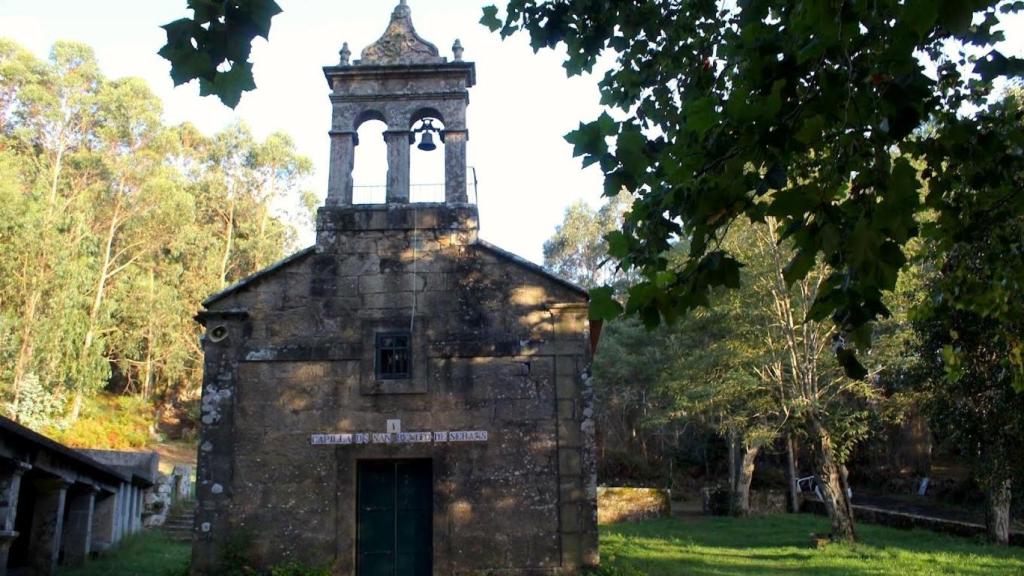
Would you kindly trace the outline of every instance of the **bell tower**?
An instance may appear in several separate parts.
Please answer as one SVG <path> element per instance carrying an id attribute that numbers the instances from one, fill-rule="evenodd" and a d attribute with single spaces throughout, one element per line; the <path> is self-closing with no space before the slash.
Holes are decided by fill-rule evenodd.
<path id="1" fill-rule="evenodd" d="M 440 55 L 437 47 L 419 36 L 414 29 L 407 0 L 400 0 L 382 37 L 363 50 L 360 59 L 353 61 L 347 42 L 341 49 L 339 64 L 324 68 L 333 107 L 330 168 L 326 209 L 353 205 L 353 176 L 355 149 L 359 144 L 357 132 L 361 124 L 370 120 L 383 121 L 387 127 L 384 135 L 387 147 L 386 205 L 390 207 L 410 203 L 410 148 L 419 134 L 422 149 L 430 149 L 434 140 L 439 138 L 444 144 L 444 205 L 468 205 L 466 147 L 468 136 L 466 124 L 466 109 L 469 99 L 468 89 L 475 84 L 475 64 L 462 61 L 463 50 L 459 40 L 454 41 L 452 61 Z"/>

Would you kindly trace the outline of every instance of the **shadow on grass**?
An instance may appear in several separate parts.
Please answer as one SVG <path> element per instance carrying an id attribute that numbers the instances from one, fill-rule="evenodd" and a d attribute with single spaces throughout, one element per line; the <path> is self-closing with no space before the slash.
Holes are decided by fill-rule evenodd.
<path id="1" fill-rule="evenodd" d="M 902 576 L 921 574 L 953 574 L 970 576 L 1024 574 L 1024 550 L 990 546 L 977 541 L 921 531 L 906 531 L 874 526 L 860 526 L 861 543 L 853 545 L 831 545 L 819 550 L 811 546 L 811 534 L 828 532 L 827 521 L 816 516 L 786 516 L 744 519 L 710 518 L 697 521 L 660 520 L 602 528 L 602 563 L 606 574 L 663 576 L 678 575 L 716 576 L 766 574 L 823 575 L 860 575 L 895 574 Z"/>
<path id="2" fill-rule="evenodd" d="M 191 552 L 190 544 L 170 540 L 158 532 L 143 532 L 124 541 L 115 549 L 107 552 L 79 567 L 58 569 L 57 576 L 182 576 L 186 574 Z"/>

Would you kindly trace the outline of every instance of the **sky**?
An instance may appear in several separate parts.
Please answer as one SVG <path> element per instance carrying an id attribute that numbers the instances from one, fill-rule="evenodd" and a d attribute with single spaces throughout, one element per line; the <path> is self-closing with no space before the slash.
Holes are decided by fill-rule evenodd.
<path id="1" fill-rule="evenodd" d="M 397 0 L 277 0 L 285 12 L 274 19 L 269 42 L 258 39 L 252 57 L 258 90 L 246 94 L 234 112 L 214 98 L 199 97 L 196 83 L 174 88 L 169 76 L 169 64 L 156 54 L 167 39 L 160 25 L 190 15 L 183 0 L 0 0 L 0 36 L 11 38 L 44 59 L 56 40 L 77 40 L 94 48 L 102 70 L 109 78 L 142 77 L 165 103 L 165 120 L 171 124 L 188 121 L 210 135 L 237 120 L 245 121 L 259 138 L 280 130 L 292 136 L 299 152 L 312 159 L 317 170 L 304 187 L 326 197 L 331 107 L 322 67 L 336 64 L 342 43 L 348 41 L 355 58 L 384 32 Z M 495 3 L 469 0 L 409 0 L 417 32 L 450 59 L 453 40 L 460 39 L 465 49 L 464 59 L 477 64 L 477 86 L 470 90 L 468 162 L 479 176 L 480 237 L 538 263 L 542 261 L 542 245 L 561 221 L 566 207 L 580 198 L 599 206 L 603 180 L 596 166 L 583 170 L 562 136 L 600 113 L 595 77 L 567 78 L 557 54 L 547 50 L 534 55 L 524 35 L 503 41 L 478 23 L 483 5 Z M 356 153 L 356 185 L 384 184 L 384 144 L 361 133 L 362 143 Z M 443 151 L 413 154 L 412 184 L 439 183 Z M 312 242 L 313 231 L 308 229 L 303 237 Z"/>

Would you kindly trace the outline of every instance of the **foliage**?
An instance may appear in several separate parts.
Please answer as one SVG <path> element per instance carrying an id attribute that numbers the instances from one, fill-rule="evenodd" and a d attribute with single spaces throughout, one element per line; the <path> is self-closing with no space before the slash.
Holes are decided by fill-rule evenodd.
<path id="1" fill-rule="evenodd" d="M 54 424 L 111 447 L 139 445 L 130 414 L 119 425 L 104 421 L 78 428 L 73 425 L 88 408 L 87 399 L 101 390 L 140 396 L 153 407 L 133 409 L 151 416 L 196 397 L 200 382 L 199 326 L 192 319 L 198 303 L 210 294 L 274 261 L 296 242 L 296 226 L 308 223 L 309 215 L 281 210 L 278 206 L 301 195 L 300 182 L 312 169 L 311 162 L 297 154 L 289 137 L 277 133 L 260 142 L 242 124 L 209 137 L 190 125 L 166 126 L 161 118 L 161 104 L 141 79 L 105 79 L 87 45 L 57 42 L 44 62 L 11 41 L 0 39 L 0 241 L 6 248 L 0 259 L 0 392 L 7 416 L 27 422 L 40 413 L 33 386 L 38 382 L 51 402 L 64 398 L 66 404 L 46 408 L 45 424 Z"/>
<path id="2" fill-rule="evenodd" d="M 281 9 L 274 0 L 188 0 L 187 7 L 194 12 L 192 18 L 183 18 L 162 26 L 167 33 L 167 43 L 158 54 L 171 63 L 171 76 L 176 86 L 199 79 L 201 96 L 216 95 L 227 107 L 236 108 L 243 92 L 255 89 L 252 64 L 249 60 L 252 43 L 256 37 L 269 38 L 272 17 L 280 13 Z"/>
<path id="3" fill-rule="evenodd" d="M 1004 202 L 1005 210 L 1020 212 L 1020 127 L 993 131 L 982 115 L 961 112 L 986 109 L 998 78 L 1017 77 L 1024 71 L 1021 60 L 1007 57 L 993 46 L 1004 38 L 998 27 L 999 14 L 1020 11 L 1024 3 L 995 0 L 881 0 L 867 3 L 832 0 L 752 0 L 747 2 L 654 0 L 642 4 L 577 0 L 509 0 L 503 18 L 495 6 L 485 8 L 482 22 L 505 37 L 526 30 L 536 50 L 564 45 L 569 75 L 590 71 L 604 54 L 616 61 L 600 83 L 601 103 L 622 112 L 615 117 L 605 113 L 567 136 L 586 165 L 598 164 L 605 174 L 605 194 L 615 195 L 625 186 L 637 197 L 622 229 L 607 236 L 611 255 L 642 280 L 630 289 L 625 312 L 638 315 L 649 325 L 673 320 L 708 302 L 714 287 L 737 287 L 741 262 L 721 243 L 735 220 L 778 218 L 782 236 L 795 244 L 784 278 L 791 285 L 817 267 L 827 271 L 808 318 L 834 322 L 837 357 L 851 376 L 867 374 L 853 351 L 870 346 L 872 321 L 890 315 L 884 299 L 906 265 L 905 246 L 919 233 L 916 216 L 927 208 L 940 214 L 928 234 L 941 241 L 978 231 L 983 222 L 958 222 L 961 202 Z M 679 239 L 689 240 L 689 253 L 681 268 L 671 271 L 665 253 Z M 593 313 L 608 317 L 619 310 L 608 290 L 594 291 Z M 984 306 L 985 291 L 955 295 L 966 307 Z M 929 167 L 918 175 L 910 159 Z M 922 185 L 928 190 L 925 202 L 919 201 Z"/>
<path id="4" fill-rule="evenodd" d="M 1020 297 L 1024 284 L 1024 155 L 1024 89 L 1017 88 L 1009 92 L 1002 100 L 976 115 L 973 124 L 959 118 L 950 118 L 936 129 L 939 136 L 956 144 L 943 152 L 931 152 L 925 172 L 932 174 L 928 203 L 935 206 L 936 220 L 925 225 L 925 237 L 941 269 L 930 300 L 923 308 L 925 314 L 935 318 L 954 316 L 960 311 L 987 325 L 988 354 L 995 354 L 986 361 L 998 363 L 998 370 L 990 374 L 1003 384 L 1024 392 L 1024 334 L 1020 321 L 1024 314 L 1024 303 Z M 950 378 L 957 379 L 959 365 L 965 361 L 960 358 L 955 336 L 945 359 Z M 924 141 L 920 147 L 934 146 Z"/>
<path id="5" fill-rule="evenodd" d="M 698 576 L 728 576 L 778 574 L 817 576 L 863 574 L 894 574 L 923 575 L 950 574 L 978 576 L 1019 574 L 1024 568 L 1024 554 L 1018 549 L 1002 549 L 977 543 L 972 540 L 916 530 L 901 530 L 876 526 L 862 526 L 861 531 L 863 543 L 854 545 L 832 544 L 822 549 L 812 548 L 810 534 L 824 532 L 827 525 L 822 518 L 801 514 L 739 520 L 721 517 L 683 520 L 663 519 L 634 524 L 621 524 L 601 528 L 601 547 L 602 565 L 597 574 L 664 576 L 682 574 Z"/>
<path id="6" fill-rule="evenodd" d="M 562 224 L 558 225 L 554 234 L 544 245 L 544 265 L 550 272 L 588 289 L 607 284 L 620 283 L 626 280 L 618 271 L 609 258 L 605 235 L 621 226 L 624 213 L 629 209 L 631 197 L 627 192 L 612 197 L 596 211 L 583 201 L 578 201 L 566 209 Z"/>
<path id="7" fill-rule="evenodd" d="M 74 448 L 92 448 L 101 447 L 118 450 L 136 450 L 145 448 L 152 443 L 153 416 L 149 401 L 139 396 L 123 396 L 106 393 L 102 393 L 94 397 L 86 399 L 80 418 L 73 423 L 56 422 L 38 426 L 38 429 L 56 441 Z M 23 421 L 24 425 L 33 426 Z"/>
<path id="8" fill-rule="evenodd" d="M 1024 462 L 1021 458 L 1020 440 L 1024 433 L 1024 394 L 1014 390 L 1007 384 L 1014 377 L 1005 360 L 1005 337 L 1021 338 L 1024 334 L 1021 316 L 999 322 L 968 310 L 957 309 L 940 295 L 958 281 L 963 270 L 971 268 L 979 281 L 987 280 L 989 270 L 984 264 L 994 247 L 986 243 L 969 244 L 950 251 L 942 271 L 932 283 L 933 296 L 923 308 L 915 325 L 920 335 L 915 357 L 919 358 L 922 384 L 921 391 L 931 415 L 932 425 L 943 439 L 958 449 L 991 502 L 1003 485 L 1024 478 Z M 1008 514 L 1009 500 L 1003 504 Z"/>
<path id="9" fill-rule="evenodd" d="M 66 400 L 59 390 L 55 393 L 42 385 L 35 374 L 30 373 L 25 376 L 22 387 L 19 411 L 21 423 L 30 428 L 39 429 L 45 427 L 52 426 L 57 423 L 57 418 L 64 408 Z M 8 411 L 13 411 L 13 405 L 9 404 L 4 408 Z"/>

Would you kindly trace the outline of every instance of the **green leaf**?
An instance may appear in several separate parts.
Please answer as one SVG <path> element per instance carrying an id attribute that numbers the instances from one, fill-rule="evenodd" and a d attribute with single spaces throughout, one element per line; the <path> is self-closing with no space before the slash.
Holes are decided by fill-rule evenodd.
<path id="1" fill-rule="evenodd" d="M 924 38 L 930 32 L 936 21 L 938 14 L 935 0 L 908 0 L 904 8 L 903 13 L 912 29 L 918 34 L 919 38 Z"/>
<path id="2" fill-rule="evenodd" d="M 705 97 L 684 104 L 684 116 L 686 120 L 686 128 L 694 133 L 701 138 L 718 122 L 719 118 L 718 112 L 715 109 L 715 101 L 709 97 Z"/>
<path id="3" fill-rule="evenodd" d="M 247 6 L 247 11 L 249 18 L 258 31 L 258 35 L 268 40 L 271 27 L 272 18 L 282 12 L 280 6 L 273 0 L 250 0 L 243 6 Z"/>
<path id="4" fill-rule="evenodd" d="M 614 297 L 614 288 L 606 286 L 592 289 L 590 293 L 589 318 L 592 320 L 611 320 L 621 315 L 623 311 L 623 307 Z"/>
<path id="5" fill-rule="evenodd" d="M 802 143 L 810 145 L 819 143 L 822 137 L 822 133 L 825 126 L 825 118 L 820 115 L 815 115 L 805 120 L 796 134 L 796 139 Z"/>
<path id="6" fill-rule="evenodd" d="M 235 108 L 240 101 L 242 92 L 256 88 L 252 72 L 252 65 L 247 62 L 237 62 L 227 72 L 219 72 L 213 82 L 213 91 L 221 100 L 224 104 L 231 108 Z"/>
<path id="7" fill-rule="evenodd" d="M 633 175 L 638 176 L 647 170 L 648 160 L 645 151 L 647 140 L 636 126 L 626 126 L 620 134 L 617 140 L 615 156 L 619 159 L 624 169 Z"/>
<path id="8" fill-rule="evenodd" d="M 608 233 L 604 237 L 608 246 L 608 255 L 619 260 L 626 258 L 630 251 L 630 239 L 621 231 L 616 230 Z"/>
<path id="9" fill-rule="evenodd" d="M 224 17 L 225 4 L 224 0 L 188 0 L 188 8 L 193 10 L 195 23 L 208 23 L 212 21 L 219 20 Z"/>
<path id="10" fill-rule="evenodd" d="M 970 27 L 973 15 L 973 2 L 966 0 L 939 0 L 938 15 L 938 23 L 952 32 L 958 34 L 964 34 Z"/>
<path id="11" fill-rule="evenodd" d="M 796 282 L 806 277 L 806 276 L 814 266 L 816 261 L 816 253 L 811 251 L 803 250 L 799 250 L 785 268 L 783 274 L 787 286 L 791 286 Z"/>
<path id="12" fill-rule="evenodd" d="M 865 367 L 861 364 L 852 350 L 845 348 L 839 348 L 836 353 L 838 361 L 843 368 L 846 375 L 853 379 L 860 380 L 865 378 L 868 373 Z"/>
<path id="13" fill-rule="evenodd" d="M 178 47 L 168 44 L 162 48 L 158 54 L 172 63 L 170 75 L 176 87 L 196 79 L 212 77 L 217 72 L 208 55 L 190 47 Z"/>
<path id="14" fill-rule="evenodd" d="M 491 31 L 494 32 L 502 27 L 502 22 L 497 18 L 498 8 L 493 5 L 483 7 L 483 15 L 479 22 L 486 27 Z"/>

